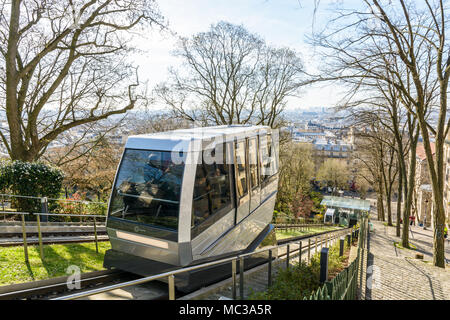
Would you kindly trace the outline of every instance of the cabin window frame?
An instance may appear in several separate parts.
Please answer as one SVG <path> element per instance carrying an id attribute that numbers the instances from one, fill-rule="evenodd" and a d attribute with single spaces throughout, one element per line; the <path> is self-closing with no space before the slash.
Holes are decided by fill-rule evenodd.
<path id="1" fill-rule="evenodd" d="M 250 188 L 249 188 L 252 192 L 259 188 L 261 184 L 260 181 L 260 158 L 259 153 L 260 155 L 259 148 L 259 138 L 256 136 L 252 137 L 248 138 L 247 148 L 247 152 L 249 159 L 248 164 Z M 256 155 L 256 163 L 254 164 L 256 169 L 256 183 L 257 184 L 253 185 L 251 162 L 250 164 L 250 151 L 251 153 L 250 147 L 250 143 L 251 139 L 255 141 L 255 145 L 256 151 L 254 154 Z"/>
<path id="2" fill-rule="evenodd" d="M 167 150 L 148 149 L 132 148 L 125 148 L 123 152 L 113 184 L 113 189 L 110 196 L 107 211 L 107 219 L 110 227 L 120 228 L 135 233 L 135 228 L 131 225 L 136 225 L 144 227 L 139 234 L 156 237 L 173 241 L 177 241 L 180 219 L 181 194 L 184 183 L 184 172 L 186 169 L 186 163 L 184 163 L 183 172 L 181 175 L 180 190 L 180 195 L 178 208 L 177 225 L 177 229 L 165 227 L 161 225 L 151 224 L 135 220 L 126 219 L 112 215 L 111 214 L 114 189 L 116 189 L 120 171 L 123 167 L 125 160 L 126 151 L 168 152 L 172 152 Z"/>
<path id="3" fill-rule="evenodd" d="M 229 202 L 224 206 L 220 208 L 214 212 L 210 212 L 209 216 L 203 221 L 195 225 L 194 212 L 194 191 L 193 194 L 191 216 L 191 238 L 193 239 L 211 226 L 223 217 L 228 213 L 234 209 L 234 199 L 233 201 L 234 194 L 233 190 L 234 186 L 232 177 L 233 173 L 232 171 L 233 169 L 230 163 L 226 163 L 228 158 L 227 152 L 228 148 L 228 144 L 225 142 L 221 145 L 223 145 L 223 155 L 225 163 L 228 169 L 227 171 L 228 175 L 229 198 Z M 200 167 L 200 164 L 197 164 L 195 168 L 194 177 L 194 189 L 195 187 L 195 183 L 197 176 L 197 171 Z M 208 148 L 201 151 L 202 163 L 203 163 L 204 152 L 211 150 L 211 148 Z"/>
<path id="4" fill-rule="evenodd" d="M 247 147 L 247 141 L 244 137 L 244 139 L 241 139 L 235 140 L 233 144 L 234 148 L 234 167 L 235 177 L 236 197 L 238 205 L 245 202 L 247 200 L 245 199 L 249 197 L 249 174 L 248 170 Z M 239 165 L 237 161 L 237 152 L 236 152 L 238 149 L 236 144 L 243 143 L 244 148 L 243 152 L 244 158 L 244 170 L 240 172 L 245 172 L 245 185 L 246 189 L 242 196 L 241 194 L 240 196 L 239 187 L 238 189 L 239 177 Z"/>

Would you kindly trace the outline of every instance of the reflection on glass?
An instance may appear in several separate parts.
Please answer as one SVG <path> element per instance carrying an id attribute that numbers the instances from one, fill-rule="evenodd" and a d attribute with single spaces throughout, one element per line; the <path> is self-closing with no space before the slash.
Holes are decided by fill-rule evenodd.
<path id="1" fill-rule="evenodd" d="M 246 165 L 245 158 L 245 141 L 238 141 L 240 142 L 236 142 L 235 146 L 236 164 L 235 164 L 237 168 L 237 181 L 236 181 L 238 193 L 239 198 L 240 198 L 246 195 L 248 190 L 247 187 Z"/>
<path id="2" fill-rule="evenodd" d="M 229 171 L 229 167 L 225 160 L 225 152 L 217 152 L 217 159 L 215 158 L 216 154 L 215 149 L 203 151 L 203 156 L 202 163 L 197 165 L 194 188 L 193 203 L 192 226 L 197 226 L 225 207 L 231 204 L 231 193 Z M 214 163 L 209 164 L 204 160 L 210 154 L 214 160 Z"/>
<path id="3" fill-rule="evenodd" d="M 256 138 L 251 138 L 253 139 L 249 139 L 249 144 L 248 142 L 249 150 L 249 160 L 250 178 L 251 188 L 258 186 L 258 177 L 257 146 L 257 142 Z"/>
<path id="4" fill-rule="evenodd" d="M 184 163 L 179 164 L 184 155 L 182 153 L 174 155 L 167 151 L 155 151 L 127 149 L 123 157 L 112 195 L 109 214 L 114 217 L 140 222 L 154 226 L 162 227 L 173 230 L 177 230 L 182 179 L 184 168 Z M 176 157 L 175 161 L 171 157 Z"/>
<path id="5" fill-rule="evenodd" d="M 261 162 L 261 182 L 264 182 L 277 172 L 277 168 L 276 157 L 272 139 L 272 137 L 269 133 L 268 135 L 260 137 Z"/>

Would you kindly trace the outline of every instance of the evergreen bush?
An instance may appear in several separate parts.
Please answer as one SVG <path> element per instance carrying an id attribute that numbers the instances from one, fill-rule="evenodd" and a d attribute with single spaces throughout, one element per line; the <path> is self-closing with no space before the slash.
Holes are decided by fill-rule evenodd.
<path id="1" fill-rule="evenodd" d="M 64 176 L 60 169 L 40 162 L 25 162 L 17 160 L 13 161 L 3 161 L 0 161 L 0 189 L 1 193 L 7 193 L 15 195 L 42 197 L 53 197 L 57 198 L 61 189 Z M 40 212 L 41 208 L 41 204 L 39 199 L 14 198 L 13 196 L 12 201 L 13 206 L 19 211 L 28 212 Z"/>

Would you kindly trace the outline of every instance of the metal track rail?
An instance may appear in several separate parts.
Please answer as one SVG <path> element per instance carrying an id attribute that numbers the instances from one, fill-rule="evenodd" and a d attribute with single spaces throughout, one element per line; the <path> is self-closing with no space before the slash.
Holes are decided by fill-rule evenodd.
<path id="1" fill-rule="evenodd" d="M 70 276 L 65 277 L 61 277 L 24 283 L 2 286 L 0 286 L 0 300 L 27 299 L 39 298 L 54 293 L 68 292 L 69 290 L 67 284 Z M 118 270 L 103 270 L 101 271 L 97 271 L 80 274 L 80 281 L 75 281 L 69 282 L 74 285 L 79 284 L 81 289 L 91 285 L 98 285 L 104 283 L 111 283 L 111 281 L 115 280 L 128 273 Z"/>
<path id="2" fill-rule="evenodd" d="M 95 240 L 94 234 L 91 236 L 72 236 L 56 237 L 42 238 L 42 244 L 56 244 L 73 243 L 94 242 Z M 24 244 L 21 239 L 7 238 L 8 239 L 2 238 L 4 239 L 0 239 L 0 247 L 23 246 Z M 39 244 L 39 238 L 27 238 L 27 244 L 30 245 Z M 109 237 L 106 235 L 100 235 L 96 238 L 98 242 L 105 241 L 109 241 Z"/>
<path id="3" fill-rule="evenodd" d="M 295 241 L 306 239 L 313 237 L 319 236 L 327 234 L 331 234 L 336 232 L 340 232 L 346 229 L 336 229 L 338 230 L 333 230 L 321 232 L 319 233 L 311 234 L 300 236 L 293 237 L 277 240 L 277 244 L 280 245 Z"/>

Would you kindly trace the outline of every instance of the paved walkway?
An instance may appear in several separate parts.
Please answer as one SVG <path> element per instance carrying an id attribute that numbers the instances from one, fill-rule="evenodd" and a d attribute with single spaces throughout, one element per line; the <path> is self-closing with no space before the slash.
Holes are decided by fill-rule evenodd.
<path id="1" fill-rule="evenodd" d="M 432 265 L 432 246 L 433 236 L 431 231 L 413 226 L 410 235 L 410 242 L 417 247 L 418 251 L 424 254 L 424 261 L 415 259 L 416 250 L 400 249 L 394 246 L 394 242 L 400 242 L 402 238 L 396 237 L 395 227 L 385 227 L 382 222 L 375 221 L 376 216 L 372 216 L 372 222 L 374 226 L 374 231 L 370 233 L 369 248 L 370 253 L 368 259 L 369 270 L 372 269 L 372 274 L 368 275 L 366 295 L 366 299 L 375 300 L 450 300 L 450 264 L 448 264 L 446 269 L 439 268 Z M 446 240 L 446 258 L 450 260 L 450 246 Z"/>

